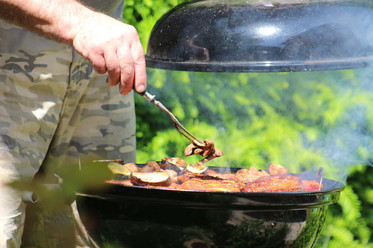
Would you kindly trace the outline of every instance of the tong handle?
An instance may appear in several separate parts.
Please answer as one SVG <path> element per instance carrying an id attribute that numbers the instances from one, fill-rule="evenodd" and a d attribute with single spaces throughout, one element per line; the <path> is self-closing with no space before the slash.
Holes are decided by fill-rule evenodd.
<path id="1" fill-rule="evenodd" d="M 155 99 L 155 95 L 153 95 L 147 92 L 147 91 L 143 91 L 145 92 L 139 93 L 141 95 L 151 103 L 152 102 L 159 108 L 168 114 L 171 118 L 174 123 L 175 121 L 179 123 L 179 122 L 173 114 L 160 102 L 156 100 Z"/>
<path id="2" fill-rule="evenodd" d="M 141 95 L 150 102 L 152 102 L 160 109 L 167 113 L 170 117 L 174 125 L 179 132 L 189 140 L 192 142 L 197 142 L 203 144 L 200 140 L 199 140 L 187 130 L 186 130 L 178 120 L 172 113 L 172 112 L 167 109 L 163 104 L 155 99 L 155 95 L 153 95 L 149 93 L 146 91 L 139 93 Z"/>
<path id="3" fill-rule="evenodd" d="M 155 95 L 152 95 L 146 91 L 140 93 L 138 93 L 150 102 L 154 102 L 155 100 Z"/>

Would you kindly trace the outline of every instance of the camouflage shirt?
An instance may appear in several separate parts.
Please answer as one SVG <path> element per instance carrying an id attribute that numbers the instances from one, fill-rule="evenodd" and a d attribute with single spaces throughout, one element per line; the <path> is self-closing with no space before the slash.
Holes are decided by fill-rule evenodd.
<path id="1" fill-rule="evenodd" d="M 107 75 L 97 75 L 89 62 L 81 56 L 69 45 L 50 40 L 0 19 L 0 186 L 0 247 L 20 247 L 23 226 L 25 219 L 25 205 L 22 201 L 21 192 L 13 190 L 3 185 L 14 180 L 31 181 L 37 172 L 43 171 L 42 175 L 46 176 L 45 183 L 53 183 L 61 168 L 78 168 L 87 164 L 96 159 L 122 159 L 129 162 L 135 162 L 135 119 L 133 94 L 120 95 L 117 87 L 107 87 L 105 81 Z M 70 247 L 65 243 L 70 240 L 66 235 L 78 233 L 79 247 L 88 246 L 93 247 L 87 234 L 78 220 L 75 207 L 66 206 L 55 212 L 38 206 L 34 208 L 27 207 L 27 212 L 29 227 L 25 227 L 25 232 L 32 235 L 24 235 L 22 243 L 23 247 Z M 123 0 L 83 0 L 89 5 L 118 19 L 122 19 Z M 67 234 L 57 228 L 61 227 L 71 231 Z"/>

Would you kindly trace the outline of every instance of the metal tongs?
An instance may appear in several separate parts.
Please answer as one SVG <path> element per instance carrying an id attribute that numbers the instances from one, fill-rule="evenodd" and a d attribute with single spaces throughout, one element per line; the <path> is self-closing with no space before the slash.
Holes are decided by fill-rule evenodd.
<path id="1" fill-rule="evenodd" d="M 170 117 L 176 129 L 185 137 L 193 143 L 199 143 L 200 145 L 204 145 L 204 142 L 203 142 L 198 139 L 185 128 L 178 120 L 171 111 L 166 108 L 162 103 L 157 100 L 155 100 L 155 95 L 151 95 L 151 94 L 145 91 L 141 93 L 138 93 L 141 95 L 150 102 L 152 102 L 160 109 L 167 113 Z"/>
<path id="2" fill-rule="evenodd" d="M 214 144 L 212 140 L 206 139 L 203 142 L 198 139 L 186 129 L 168 109 L 159 101 L 155 100 L 155 96 L 145 91 L 145 92 L 139 94 L 146 98 L 149 102 L 153 102 L 157 107 L 167 113 L 170 117 L 176 129 L 185 137 L 193 143 L 187 146 L 184 152 L 184 156 L 196 155 L 200 155 L 204 158 L 198 163 L 204 163 L 210 160 L 223 155 L 223 153 L 219 148 L 215 148 Z"/>

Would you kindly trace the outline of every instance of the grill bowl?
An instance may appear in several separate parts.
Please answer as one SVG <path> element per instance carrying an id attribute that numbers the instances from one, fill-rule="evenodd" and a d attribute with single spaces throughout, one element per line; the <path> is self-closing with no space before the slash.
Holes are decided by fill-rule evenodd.
<path id="1" fill-rule="evenodd" d="M 116 244 L 122 247 L 171 247 L 235 247 L 239 248 L 252 247 L 313 247 L 322 229 L 325 219 L 328 206 L 337 202 L 340 194 L 344 187 L 342 183 L 328 179 L 323 179 L 323 190 L 312 192 L 289 192 L 283 193 L 211 192 L 152 188 L 135 186 L 112 185 L 102 192 L 82 192 L 77 194 L 77 204 L 83 222 L 94 239 L 100 244 Z"/>

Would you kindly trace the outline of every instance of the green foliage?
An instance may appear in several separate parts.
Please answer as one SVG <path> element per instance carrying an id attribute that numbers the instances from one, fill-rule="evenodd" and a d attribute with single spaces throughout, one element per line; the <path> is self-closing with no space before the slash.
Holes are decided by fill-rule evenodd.
<path id="1" fill-rule="evenodd" d="M 367 116 L 356 115 L 356 110 L 367 112 L 373 100 L 359 91 L 355 92 L 353 85 L 347 83 L 351 75 L 351 71 L 322 72 L 250 74 L 179 72 L 148 69 L 149 91 L 170 108 L 184 125 L 199 138 L 213 138 L 217 146 L 225 152 L 224 161 L 219 160 L 219 165 L 242 166 L 256 166 L 262 168 L 271 162 L 284 164 L 294 172 L 324 167 L 326 175 L 343 181 L 349 166 L 357 161 L 365 161 L 370 155 L 369 151 L 371 140 L 365 132 L 371 128 Z M 162 148 L 170 156 L 182 156 L 182 150 L 188 143 L 182 136 L 178 137 L 167 115 L 139 97 L 137 102 L 139 137 L 139 147 L 145 147 L 145 154 L 157 149 L 158 155 L 160 147 L 150 147 L 155 133 L 158 146 L 163 139 Z M 354 140 L 362 137 L 367 139 L 367 144 L 359 144 Z M 171 134 L 170 138 L 162 138 L 160 132 Z M 175 153 L 169 152 L 175 148 L 175 144 L 180 144 Z M 355 150 L 358 145 L 358 153 L 350 151 Z M 152 128 L 141 128 L 145 125 Z M 354 100 L 357 104 L 349 104 Z M 350 130 L 351 135 L 345 131 Z"/>
<path id="2" fill-rule="evenodd" d="M 347 186 L 341 195 L 338 205 L 332 206 L 328 214 L 327 221 L 324 228 L 324 232 L 318 242 L 318 247 L 325 247 L 321 244 L 327 240 L 328 240 L 328 247 L 332 248 L 345 247 L 373 247 L 371 236 L 371 230 L 365 218 L 360 213 L 362 206 L 357 194 L 356 196 L 351 186 Z"/>
<path id="3" fill-rule="evenodd" d="M 161 16 L 172 8 L 180 3 L 185 2 L 185 0 L 169 0 L 165 1 L 161 0 L 145 0 L 141 1 L 131 0 L 125 0 L 125 6 L 123 16 L 123 21 L 134 26 L 138 29 L 140 39 L 142 43 L 145 50 L 147 46 L 147 41 L 150 34 L 152 28 L 156 22 Z"/>
<path id="4" fill-rule="evenodd" d="M 262 169 L 270 162 L 282 164 L 293 172 L 308 171 L 315 173 L 319 167 L 324 167 L 324 177 L 345 181 L 349 171 L 351 171 L 345 188 L 338 203 L 330 206 L 324 228 L 316 247 L 373 247 L 373 216 L 372 212 L 373 198 L 373 168 L 366 165 L 372 165 L 373 137 L 373 98 L 372 69 L 367 69 L 321 72 L 282 73 L 207 73 L 148 70 L 148 90 L 173 112 L 184 126 L 201 139 L 210 138 L 225 153 L 224 157 L 211 161 L 209 165 L 244 167 L 254 166 Z M 189 142 L 174 129 L 168 116 L 141 97 L 136 96 L 138 162 L 160 159 L 167 156 L 184 157 L 183 150 Z M 172 7 L 184 1 L 127 1 L 123 20 L 137 27 L 145 49 L 152 28 L 157 20 Z M 199 159 L 195 157 L 186 159 L 191 163 Z"/>

